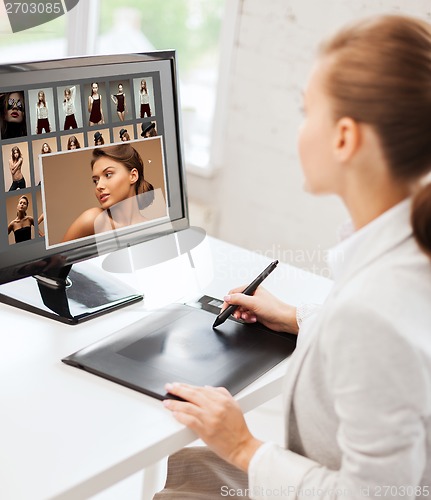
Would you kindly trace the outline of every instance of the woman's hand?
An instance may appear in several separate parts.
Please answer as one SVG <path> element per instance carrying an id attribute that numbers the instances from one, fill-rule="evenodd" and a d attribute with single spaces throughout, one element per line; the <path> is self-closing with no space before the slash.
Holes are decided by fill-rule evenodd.
<path id="1" fill-rule="evenodd" d="M 172 411 L 173 415 L 178 421 L 191 429 L 217 454 L 223 459 L 242 470 L 247 471 L 249 463 L 256 450 L 261 446 L 262 442 L 253 437 L 248 428 L 239 405 L 225 388 L 203 387 L 198 387 L 180 383 L 175 383 L 164 386 L 167 391 L 186 400 L 180 401 L 168 399 L 163 402 L 164 406 Z"/>
<path id="2" fill-rule="evenodd" d="M 250 296 L 240 293 L 245 289 L 245 285 L 231 290 L 228 295 L 224 297 L 223 311 L 228 305 L 239 305 L 238 309 L 234 312 L 233 316 L 237 319 L 241 319 L 250 323 L 258 321 L 274 331 L 298 334 L 298 327 L 296 319 L 296 308 L 283 302 L 274 296 L 261 286 L 258 287 L 254 295 Z"/>

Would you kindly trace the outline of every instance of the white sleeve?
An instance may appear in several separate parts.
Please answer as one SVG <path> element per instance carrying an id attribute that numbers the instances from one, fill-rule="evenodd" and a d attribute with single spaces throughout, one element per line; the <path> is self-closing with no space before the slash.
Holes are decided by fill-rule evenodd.
<path id="1" fill-rule="evenodd" d="M 325 330 L 319 331 L 318 340 L 321 350 L 321 368 L 333 398 L 331 402 L 337 415 L 338 425 L 336 445 L 341 452 L 341 464 L 339 470 L 332 470 L 317 462 L 275 445 L 268 446 L 257 456 L 249 470 L 249 484 L 252 499 L 268 498 L 282 487 L 286 499 L 301 499 L 314 490 L 316 498 L 360 500 L 382 497 L 393 498 L 415 499 L 426 463 L 427 438 L 425 424 L 430 397 L 427 390 L 429 377 L 424 361 L 417 349 L 397 331 L 394 321 L 383 317 L 371 305 L 346 304 L 325 323 Z M 313 413 L 313 404 L 311 400 L 309 411 Z"/>
<path id="2" fill-rule="evenodd" d="M 309 332 L 311 326 L 316 318 L 318 314 L 322 309 L 323 305 L 312 303 L 307 304 L 300 304 L 296 309 L 296 319 L 299 330 L 298 331 L 298 335 L 297 344 L 300 345 Z"/>

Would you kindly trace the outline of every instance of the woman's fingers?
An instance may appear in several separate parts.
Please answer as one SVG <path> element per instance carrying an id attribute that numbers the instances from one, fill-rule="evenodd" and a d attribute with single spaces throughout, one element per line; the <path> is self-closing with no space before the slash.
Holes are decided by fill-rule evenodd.
<path id="1" fill-rule="evenodd" d="M 245 289 L 247 285 L 244 285 L 237 287 L 229 291 L 229 294 L 236 293 L 240 293 Z M 224 301 L 221 308 L 220 312 L 221 312 L 226 309 L 229 305 L 230 304 L 225 301 Z"/>
<path id="2" fill-rule="evenodd" d="M 223 298 L 225 302 L 230 305 L 237 305 L 244 310 L 253 311 L 256 307 L 257 298 L 253 295 L 246 295 L 239 292 L 230 293 Z"/>
<path id="3" fill-rule="evenodd" d="M 249 323 L 253 323 L 257 321 L 257 319 L 256 315 L 251 312 L 247 311 L 246 311 L 241 314 L 241 319 Z"/>
<path id="4" fill-rule="evenodd" d="M 165 386 L 166 391 L 187 401 L 196 405 L 204 406 L 208 399 L 213 400 L 220 399 L 221 396 L 230 396 L 229 391 L 223 387 L 218 387 L 206 386 L 202 387 L 193 385 L 175 382 L 176 383 L 167 383 Z"/>
<path id="5" fill-rule="evenodd" d="M 217 387 L 196 387 L 185 384 L 174 383 L 166 385 L 166 390 L 178 396 L 191 398 L 187 401 L 167 400 L 163 402 L 164 406 L 171 411 L 175 419 L 188 427 L 193 431 L 216 453 L 221 457 L 236 466 L 246 471 L 251 457 L 262 443 L 254 438 L 250 433 L 239 405 L 225 388 Z"/>
<path id="6" fill-rule="evenodd" d="M 205 400 L 202 391 L 200 387 L 194 386 L 188 384 L 176 383 L 169 383 L 165 385 L 166 391 L 185 400 L 195 404 L 196 405 L 200 405 L 204 404 Z"/>
<path id="7" fill-rule="evenodd" d="M 216 424 L 217 418 L 220 412 L 223 408 L 227 399 L 231 398 L 230 392 L 223 388 L 216 388 L 208 386 L 203 387 L 199 387 L 178 383 L 166 384 L 165 389 L 170 393 L 186 400 L 187 401 L 181 401 L 169 399 L 163 401 L 164 406 L 171 411 L 179 422 L 189 427 L 196 432 L 202 437 L 206 434 L 211 433 L 212 426 Z"/>
<path id="8" fill-rule="evenodd" d="M 240 293 L 231 293 L 224 298 L 226 304 L 233 305 L 238 305 L 237 309 L 233 314 L 236 319 L 241 319 L 247 322 L 256 322 L 257 318 L 255 313 L 256 305 L 256 299 L 254 296 L 250 296 Z"/>

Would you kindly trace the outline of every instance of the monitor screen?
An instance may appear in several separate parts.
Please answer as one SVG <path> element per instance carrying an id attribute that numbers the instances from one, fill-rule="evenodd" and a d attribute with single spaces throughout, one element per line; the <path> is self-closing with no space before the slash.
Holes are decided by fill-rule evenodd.
<path id="1" fill-rule="evenodd" d="M 188 227 L 187 201 L 181 148 L 175 55 L 174 51 L 139 54 L 85 57 L 0 66 L 0 161 L 3 171 L 0 181 L 0 284 L 34 275 L 59 276 L 74 263 L 180 230 Z"/>

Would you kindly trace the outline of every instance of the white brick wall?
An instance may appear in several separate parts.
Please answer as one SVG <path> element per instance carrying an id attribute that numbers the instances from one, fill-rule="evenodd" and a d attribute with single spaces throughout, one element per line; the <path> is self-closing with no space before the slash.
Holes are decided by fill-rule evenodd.
<path id="1" fill-rule="evenodd" d="M 383 12 L 389 13 L 400 12 L 431 20 L 431 0 L 242 0 L 231 67 L 220 78 L 229 78 L 227 124 L 223 165 L 217 179 L 207 180 L 208 196 L 213 206 L 218 206 L 217 224 L 213 234 L 223 239 L 257 251 L 272 251 L 275 255 L 309 270 L 326 273 L 322 257 L 324 250 L 336 243 L 336 229 L 348 216 L 340 202 L 334 197 L 315 198 L 302 190 L 303 179 L 296 150 L 297 130 L 301 120 L 299 109 L 301 102 L 301 92 L 311 65 L 316 45 L 323 37 L 349 20 Z"/>

